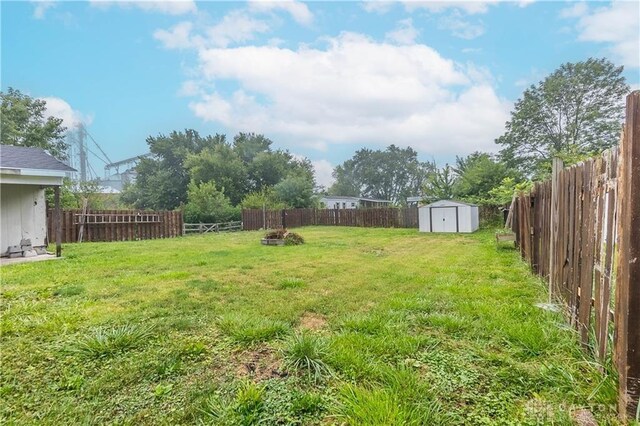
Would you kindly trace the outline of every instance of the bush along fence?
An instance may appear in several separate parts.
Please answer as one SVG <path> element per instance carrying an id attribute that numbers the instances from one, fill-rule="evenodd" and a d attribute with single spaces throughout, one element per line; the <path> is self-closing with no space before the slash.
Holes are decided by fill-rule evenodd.
<path id="1" fill-rule="evenodd" d="M 567 309 L 568 319 L 578 331 L 585 349 L 592 349 L 600 362 L 605 362 L 607 355 L 613 351 L 613 362 L 619 376 L 619 414 L 623 421 L 637 418 L 640 393 L 640 91 L 635 91 L 627 97 L 626 123 L 622 133 L 621 144 L 598 157 L 564 170 L 559 160 L 554 160 L 552 180 L 535 185 L 530 194 L 520 194 L 512 204 L 513 221 L 512 226 L 522 256 L 536 273 L 548 280 L 550 301 L 560 301 Z M 607 347 L 613 329 L 613 348 Z"/>
<path id="2" fill-rule="evenodd" d="M 70 209 L 61 211 L 61 222 L 62 242 L 67 243 L 87 241 L 88 242 L 126 241 L 177 237 L 183 235 L 183 219 L 181 211 L 153 211 L 131 210 L 94 210 Z M 49 210 L 47 216 L 49 242 L 55 234 L 53 215 L 53 210 Z"/>

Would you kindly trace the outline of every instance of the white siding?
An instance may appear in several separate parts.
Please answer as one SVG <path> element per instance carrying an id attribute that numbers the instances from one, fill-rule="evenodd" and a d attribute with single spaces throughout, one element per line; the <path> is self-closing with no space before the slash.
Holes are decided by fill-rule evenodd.
<path id="1" fill-rule="evenodd" d="M 471 233 L 478 229 L 479 226 L 478 207 L 452 201 L 441 200 L 419 208 L 419 232 L 450 232 Z"/>
<path id="2" fill-rule="evenodd" d="M 46 209 L 44 191 L 40 186 L 28 185 L 12 185 L 3 183 L 0 187 L 0 254 L 5 254 L 9 246 L 18 245 L 22 239 L 30 239 L 33 246 L 44 246 L 46 237 Z"/>

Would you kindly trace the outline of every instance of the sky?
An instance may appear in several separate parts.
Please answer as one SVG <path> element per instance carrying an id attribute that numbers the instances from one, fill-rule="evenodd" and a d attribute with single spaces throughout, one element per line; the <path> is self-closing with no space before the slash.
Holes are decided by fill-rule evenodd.
<path id="1" fill-rule="evenodd" d="M 273 140 L 275 147 L 312 160 L 319 184 L 330 185 L 332 169 L 362 148 L 382 149 L 391 144 L 414 147 L 423 161 L 434 160 L 441 165 L 478 150 L 498 152 L 494 140 L 501 135 L 514 103 L 529 85 L 537 83 L 563 63 L 604 56 L 625 68 L 624 75 L 633 89 L 640 88 L 640 1 L 595 2 L 505 1 L 336 1 L 332 2 L 270 1 L 227 2 L 209 1 L 1 1 L 1 87 L 4 92 L 9 86 L 47 102 L 48 114 L 62 118 L 68 128 L 81 121 L 113 162 L 147 152 L 146 137 L 192 128 L 203 134 L 225 133 L 229 140 L 240 131 L 261 133 Z M 93 169 L 101 171 L 104 164 L 92 156 Z"/>

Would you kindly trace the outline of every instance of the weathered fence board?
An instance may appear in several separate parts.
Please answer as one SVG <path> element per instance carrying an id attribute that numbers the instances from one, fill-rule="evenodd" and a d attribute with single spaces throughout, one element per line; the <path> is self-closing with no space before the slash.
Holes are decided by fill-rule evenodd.
<path id="1" fill-rule="evenodd" d="M 290 228 L 315 225 L 336 226 L 375 227 L 418 228 L 418 212 L 416 207 L 411 208 L 386 208 L 364 209 L 295 209 L 277 210 L 247 209 L 242 211 L 243 228 L 247 230 L 270 229 L 284 227 Z"/>
<path id="2" fill-rule="evenodd" d="M 121 241 L 179 237 L 183 234 L 182 211 L 160 211 L 120 210 L 88 210 L 84 213 L 82 209 L 70 209 L 62 211 L 61 217 L 62 221 L 62 242 L 69 243 L 78 241 L 80 227 L 83 227 L 82 241 L 86 242 L 101 241 Z M 48 210 L 48 229 L 49 241 L 53 240 L 54 231 L 53 210 Z"/>
<path id="3" fill-rule="evenodd" d="M 619 375 L 619 412 L 623 421 L 637 417 L 640 392 L 640 90 L 628 95 L 626 125 L 622 135 L 620 147 L 613 148 L 596 158 L 565 169 L 555 159 L 551 181 L 535 184 L 530 194 L 519 194 L 512 206 L 512 226 L 522 258 L 531 265 L 532 270 L 549 281 L 550 300 L 564 304 L 569 322 L 579 331 L 580 339 L 585 349 L 592 349 L 599 362 L 605 362 L 609 353 L 614 350 L 615 365 Z M 610 300 L 615 282 L 615 304 Z M 614 348 L 609 347 L 613 329 Z M 612 312 L 614 323 L 611 328 Z"/>

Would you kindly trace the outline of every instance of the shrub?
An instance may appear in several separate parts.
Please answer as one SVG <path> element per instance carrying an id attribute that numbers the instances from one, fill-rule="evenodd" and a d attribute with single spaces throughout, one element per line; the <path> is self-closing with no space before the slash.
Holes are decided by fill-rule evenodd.
<path id="1" fill-rule="evenodd" d="M 198 223 L 196 222 L 209 223 L 216 223 L 240 220 L 240 209 L 232 206 L 229 198 L 225 196 L 223 190 L 218 190 L 214 182 L 204 182 L 197 185 L 195 181 L 191 181 L 188 187 L 188 201 L 184 210 L 184 216 L 185 222 Z"/>
<path id="2" fill-rule="evenodd" d="M 310 378 L 316 381 L 332 374 L 331 370 L 324 360 L 328 354 L 328 346 L 325 341 L 321 337 L 309 334 L 303 333 L 293 335 L 287 342 L 282 352 L 285 362 L 285 366 L 289 369 L 303 372 Z"/>

